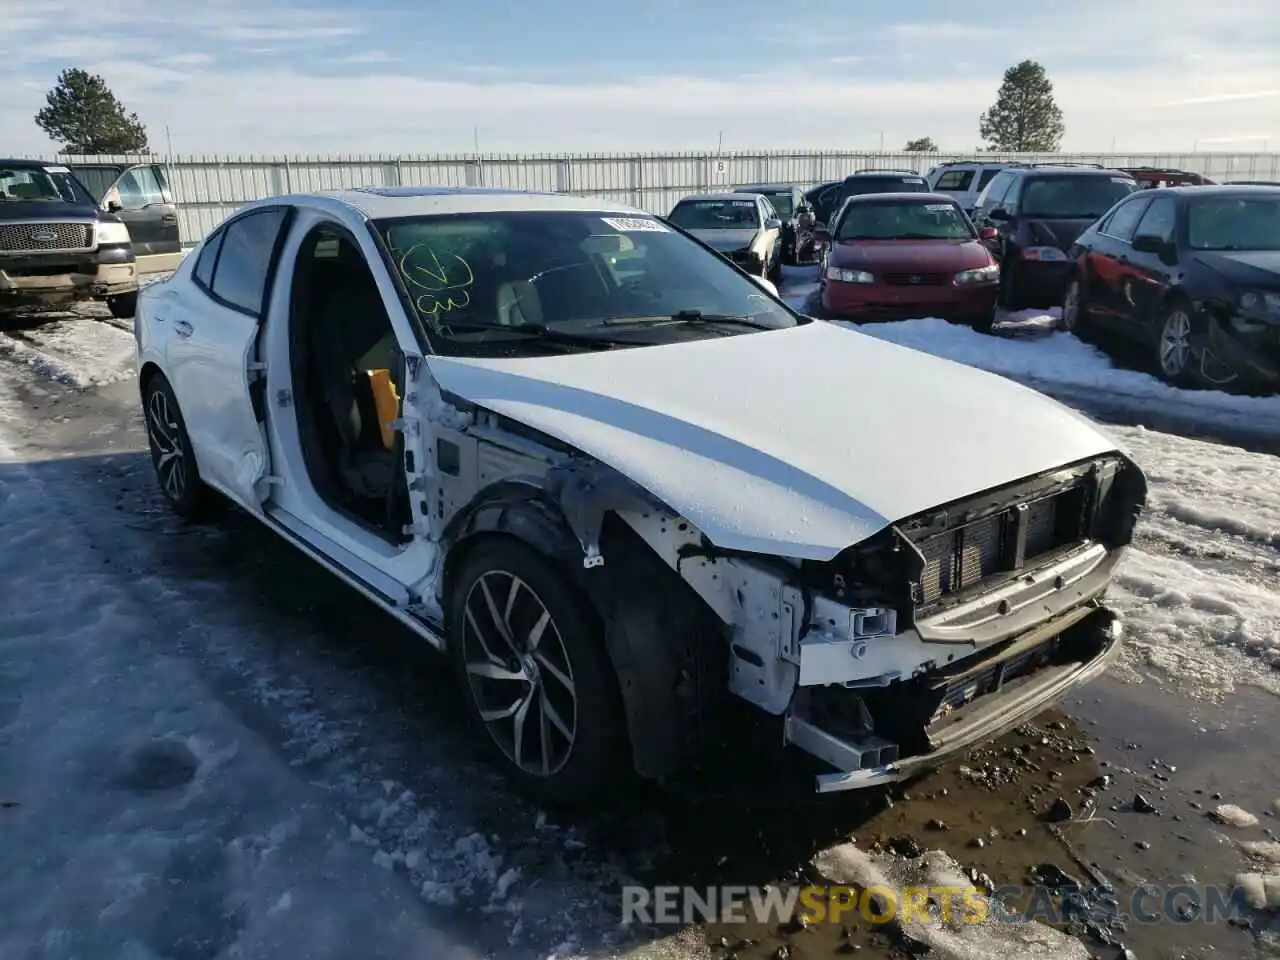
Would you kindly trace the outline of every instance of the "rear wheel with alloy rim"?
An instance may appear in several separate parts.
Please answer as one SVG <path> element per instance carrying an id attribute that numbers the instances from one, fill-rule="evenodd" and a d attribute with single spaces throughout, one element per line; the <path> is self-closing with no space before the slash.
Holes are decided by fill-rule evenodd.
<path id="1" fill-rule="evenodd" d="M 1157 341 L 1157 367 L 1162 378 L 1171 384 L 1184 385 L 1192 380 L 1195 360 L 1192 338 L 1193 327 L 1190 307 L 1184 303 L 1175 303 L 1165 309 L 1161 316 Z"/>
<path id="2" fill-rule="evenodd" d="M 184 420 L 170 385 L 163 375 L 156 374 L 145 385 L 143 400 L 145 422 L 150 453 L 159 486 L 169 505 L 178 515 L 191 519 L 205 518 L 218 504 L 218 497 L 200 478 Z"/>
<path id="3" fill-rule="evenodd" d="M 510 776 L 544 800 L 579 803 L 599 793 L 618 769 L 621 720 L 617 683 L 605 651 L 601 626 L 588 605 L 547 559 L 515 539 L 496 537 L 477 544 L 464 559 L 453 584 L 450 606 L 451 651 L 470 717 Z"/>

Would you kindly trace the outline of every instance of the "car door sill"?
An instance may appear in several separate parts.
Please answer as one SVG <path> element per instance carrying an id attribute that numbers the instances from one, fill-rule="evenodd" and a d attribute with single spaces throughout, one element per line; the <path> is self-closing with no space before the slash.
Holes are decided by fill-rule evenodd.
<path id="1" fill-rule="evenodd" d="M 270 527 L 303 552 L 439 649 L 444 649 L 444 640 L 436 631 L 409 612 L 410 596 L 404 585 L 342 548 L 325 539 L 323 551 L 315 542 L 323 538 L 314 529 L 293 515 L 277 507 L 272 507 L 262 518 Z"/>

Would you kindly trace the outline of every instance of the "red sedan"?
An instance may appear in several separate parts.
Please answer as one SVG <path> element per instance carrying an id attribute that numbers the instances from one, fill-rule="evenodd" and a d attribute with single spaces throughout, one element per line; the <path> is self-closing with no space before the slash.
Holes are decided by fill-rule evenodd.
<path id="1" fill-rule="evenodd" d="M 828 231 L 819 231 L 817 238 L 828 246 L 820 274 L 822 312 L 827 318 L 860 321 L 891 320 L 921 317 L 940 317 L 989 331 L 993 323 L 999 282 L 999 267 L 980 234 L 962 208 L 950 196 L 924 193 L 902 193 L 859 196 L 847 201 Z"/>

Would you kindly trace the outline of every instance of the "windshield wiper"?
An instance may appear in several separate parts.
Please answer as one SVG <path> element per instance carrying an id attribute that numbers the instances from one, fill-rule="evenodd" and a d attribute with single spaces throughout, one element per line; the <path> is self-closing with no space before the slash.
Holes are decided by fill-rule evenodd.
<path id="1" fill-rule="evenodd" d="M 756 329 L 776 329 L 772 325 L 763 323 L 745 315 L 736 315 L 705 313 L 700 310 L 682 310 L 670 316 L 672 320 L 691 323 L 711 323 L 730 324 L 746 326 Z"/>
<path id="2" fill-rule="evenodd" d="M 554 343 L 596 345 L 607 347 L 617 345 L 632 345 L 630 341 L 619 341 L 587 333 L 579 333 L 560 330 L 539 323 L 504 324 L 473 322 L 443 323 L 441 328 L 469 331 L 490 331 L 520 334 Z"/>

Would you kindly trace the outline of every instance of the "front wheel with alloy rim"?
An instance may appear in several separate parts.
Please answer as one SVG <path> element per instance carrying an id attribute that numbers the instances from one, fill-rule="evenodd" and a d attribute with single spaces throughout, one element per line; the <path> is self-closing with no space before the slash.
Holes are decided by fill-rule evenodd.
<path id="1" fill-rule="evenodd" d="M 1156 362 L 1160 376 L 1169 383 L 1177 385 L 1188 385 L 1193 379 L 1195 355 L 1192 343 L 1193 325 L 1190 305 L 1182 302 L 1174 302 L 1162 312 L 1158 326 Z"/>
<path id="2" fill-rule="evenodd" d="M 450 601 L 450 650 L 472 723 L 488 743 L 496 759 L 522 788 L 549 802 L 580 803 L 599 794 L 619 770 L 622 721 L 617 682 L 604 646 L 603 629 L 592 609 L 551 562 L 525 544 L 505 536 L 483 540 L 468 552 L 452 582 Z"/>
<path id="3" fill-rule="evenodd" d="M 189 519 L 199 519 L 208 515 L 217 504 L 216 495 L 200 479 L 186 427 L 171 387 L 163 375 L 157 373 L 146 383 L 143 394 L 143 411 L 151 458 L 160 488 L 166 500 L 175 513 Z"/>

